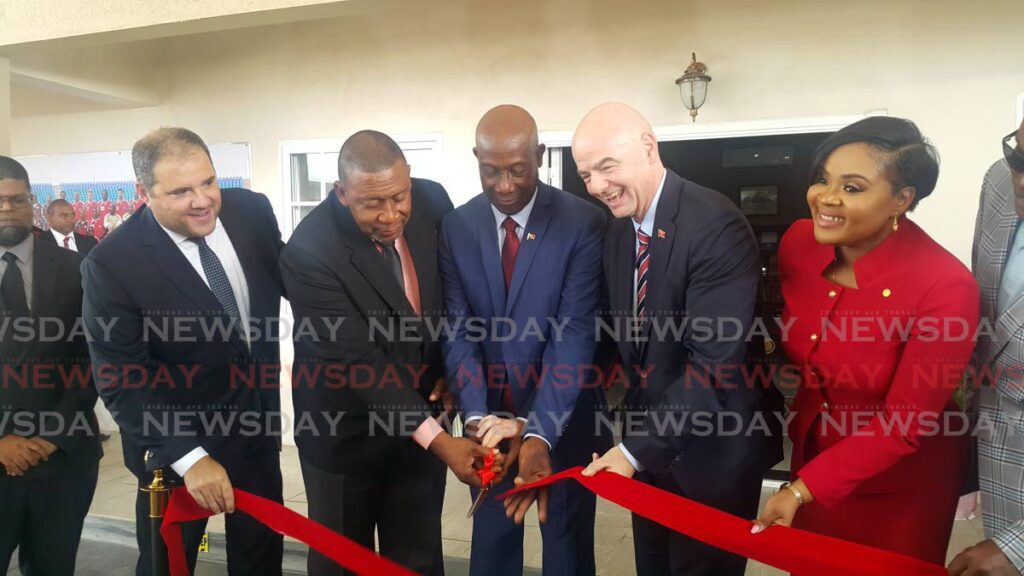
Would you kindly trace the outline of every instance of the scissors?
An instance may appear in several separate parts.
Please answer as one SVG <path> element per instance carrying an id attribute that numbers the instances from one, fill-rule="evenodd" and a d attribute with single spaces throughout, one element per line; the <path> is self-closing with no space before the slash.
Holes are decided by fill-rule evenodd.
<path id="1" fill-rule="evenodd" d="M 493 453 L 489 453 L 485 458 L 483 462 L 483 467 L 476 472 L 481 480 L 481 488 L 468 513 L 466 518 L 471 518 L 478 509 L 488 494 L 493 480 L 497 474 L 493 470 L 493 466 L 495 458 Z"/>

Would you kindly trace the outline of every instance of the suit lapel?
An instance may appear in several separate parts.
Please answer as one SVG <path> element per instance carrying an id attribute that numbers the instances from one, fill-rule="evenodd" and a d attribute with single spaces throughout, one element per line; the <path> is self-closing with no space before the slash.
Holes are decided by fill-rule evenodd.
<path id="1" fill-rule="evenodd" d="M 630 219 L 614 220 L 608 230 L 612 244 L 608 269 L 605 273 L 608 289 L 611 320 L 616 323 L 611 327 L 620 335 L 620 330 L 627 330 L 633 317 L 634 298 L 633 294 L 634 284 L 636 234 Z M 625 344 L 620 350 L 628 351 L 629 357 L 621 359 L 626 365 L 635 363 L 636 346 L 625 337 L 619 341 Z"/>
<path id="2" fill-rule="evenodd" d="M 541 184 L 536 192 L 537 197 L 522 237 L 516 260 L 505 306 L 505 315 L 509 316 L 516 299 L 522 288 L 527 274 L 540 247 L 545 238 L 547 229 L 550 219 L 549 205 L 551 201 L 551 193 Z"/>
<path id="3" fill-rule="evenodd" d="M 58 255 L 56 243 L 48 244 L 35 238 L 32 259 L 32 294 L 31 317 L 38 319 L 51 316 L 53 294 L 57 281 L 58 273 L 56 259 Z M 24 360 L 35 345 L 35 340 L 18 346 L 18 356 L 20 360 Z"/>
<path id="4" fill-rule="evenodd" d="M 480 244 L 480 252 L 481 264 L 489 291 L 493 310 L 495 314 L 506 309 L 506 297 L 503 273 L 501 265 L 500 251 L 497 238 L 497 226 L 490 203 L 485 196 L 480 195 L 477 205 L 479 209 L 479 215 L 475 219 L 478 225 L 477 232 L 477 239 Z"/>
<path id="5" fill-rule="evenodd" d="M 250 249 L 255 245 L 256 239 L 246 237 L 246 233 L 252 229 L 239 220 L 241 210 L 229 200 L 230 196 L 223 194 L 224 202 L 220 217 L 222 223 L 241 266 L 248 290 L 249 298 L 249 305 L 248 316 L 251 322 L 253 318 L 253 305 L 260 288 L 254 284 L 254 280 L 262 277 L 260 268 L 260 264 L 255 251 Z M 232 331 L 231 338 L 234 345 L 245 354 L 249 354 L 249 348 L 239 336 L 236 331 Z"/>
<path id="6" fill-rule="evenodd" d="M 423 213 L 417 211 L 414 207 L 404 231 L 406 243 L 412 258 L 419 286 L 421 311 L 423 316 L 428 316 L 435 311 L 435 304 L 437 281 L 437 232 L 424 217 L 417 217 Z"/>
<path id="7" fill-rule="evenodd" d="M 1024 294 L 1019 294 L 1002 314 L 998 314 L 998 296 L 1003 274 L 1017 227 L 1018 219 L 1012 197 L 1004 194 L 999 194 L 995 200 L 997 211 L 996 221 L 992 235 L 992 245 L 996 248 L 996 252 L 990 255 L 990 265 L 995 266 L 999 273 L 992 276 L 996 279 L 993 292 L 990 298 L 990 304 L 998 316 L 996 323 L 996 336 L 990 358 L 995 358 L 1021 328 L 1024 321 Z"/>
<path id="8" fill-rule="evenodd" d="M 373 242 L 358 228 L 349 211 L 333 195 L 326 200 L 330 202 L 338 226 L 351 248 L 350 262 L 391 309 L 404 316 L 414 317 L 415 313 L 405 295 L 403 287 L 399 286 L 397 280 L 386 270 L 382 259 Z"/>
<path id="9" fill-rule="evenodd" d="M 680 194 L 684 181 L 669 169 L 667 171 L 663 189 L 656 208 L 654 230 L 650 231 L 651 239 L 651 264 L 647 304 L 648 320 L 644 325 L 644 334 L 646 338 L 650 337 L 653 323 L 651 319 L 659 319 L 658 311 L 665 308 L 661 305 L 668 264 L 670 262 L 676 234 L 675 219 L 679 210 Z"/>
<path id="10" fill-rule="evenodd" d="M 157 222 L 151 211 L 145 210 L 140 217 L 144 218 L 143 227 L 143 243 L 148 247 L 151 260 L 162 272 L 169 282 L 176 286 L 195 306 L 199 310 L 220 310 L 223 314 L 223 308 L 212 292 L 180 250 Z"/>

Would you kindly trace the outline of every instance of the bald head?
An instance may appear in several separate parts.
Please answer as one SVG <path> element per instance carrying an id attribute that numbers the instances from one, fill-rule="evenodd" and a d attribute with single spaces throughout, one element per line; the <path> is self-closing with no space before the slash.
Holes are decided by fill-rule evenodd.
<path id="1" fill-rule="evenodd" d="M 665 170 L 660 158 L 656 137 L 648 121 L 636 110 L 622 103 L 604 103 L 587 113 L 577 128 L 573 138 L 572 150 L 579 174 L 587 186 L 588 192 L 605 203 L 616 217 L 632 217 L 638 222 L 642 221 L 652 201 Z"/>
<path id="2" fill-rule="evenodd" d="M 539 171 L 545 147 L 539 143 L 537 125 L 532 116 L 523 108 L 513 105 L 500 105 L 486 112 L 477 125 L 474 152 L 478 162 L 483 191 L 494 206 L 504 214 L 513 215 L 519 213 L 532 199 L 538 185 Z"/>
<path id="3" fill-rule="evenodd" d="M 476 147 L 491 150 L 525 146 L 536 148 L 538 144 L 538 132 L 535 120 L 525 109 L 514 105 L 499 105 L 486 112 L 478 123 L 476 130 Z"/>

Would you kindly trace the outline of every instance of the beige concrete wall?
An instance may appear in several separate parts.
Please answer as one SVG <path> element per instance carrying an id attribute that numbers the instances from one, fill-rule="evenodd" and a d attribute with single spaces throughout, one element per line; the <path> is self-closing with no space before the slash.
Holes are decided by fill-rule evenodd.
<path id="1" fill-rule="evenodd" d="M 342 3 L 343 0 L 120 0 L 4 0 L 0 5 L 0 47 L 96 34 L 171 25 L 177 25 L 224 17 L 244 18 L 262 12 Z"/>
<path id="2" fill-rule="evenodd" d="M 160 40 L 154 72 L 164 84 L 162 104 L 148 108 L 14 119 L 12 135 L 14 154 L 127 149 L 145 130 L 165 123 L 192 127 L 212 142 L 247 141 L 253 145 L 253 185 L 282 205 L 279 142 L 288 139 L 342 136 L 367 126 L 395 133 L 443 132 L 446 183 L 457 203 L 476 193 L 478 185 L 471 151 L 473 127 L 482 111 L 501 102 L 517 102 L 533 112 L 542 130 L 569 130 L 592 105 L 612 98 L 634 104 L 658 126 L 688 122 L 674 83 L 694 49 L 715 77 L 699 123 L 849 114 L 880 108 L 915 120 L 936 143 L 944 159 L 939 188 L 914 217 L 958 256 L 967 260 L 981 176 L 1000 153 L 998 139 L 1013 128 L 1015 95 L 1024 91 L 1024 69 L 1019 60 L 1019 31 L 1024 19 L 1024 4 L 1018 0 L 991 0 L 984 2 L 863 0 L 856 2 L 673 0 L 626 2 L 595 0 L 488 2 L 404 2 L 401 6 L 335 19 Z"/>

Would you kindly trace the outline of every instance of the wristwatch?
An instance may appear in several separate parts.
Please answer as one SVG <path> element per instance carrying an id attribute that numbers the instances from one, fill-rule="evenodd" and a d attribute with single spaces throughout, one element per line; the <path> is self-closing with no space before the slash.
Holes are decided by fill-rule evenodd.
<path id="1" fill-rule="evenodd" d="M 786 482 L 780 486 L 780 491 L 784 489 L 788 490 L 793 494 L 797 501 L 799 505 L 803 505 L 805 502 L 803 496 L 799 490 L 790 483 Z"/>

